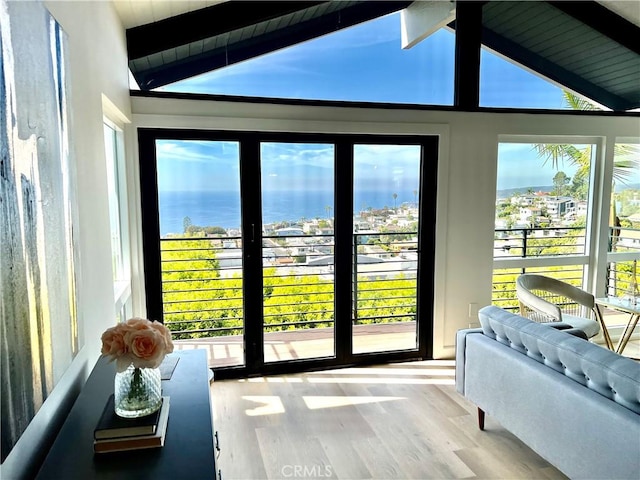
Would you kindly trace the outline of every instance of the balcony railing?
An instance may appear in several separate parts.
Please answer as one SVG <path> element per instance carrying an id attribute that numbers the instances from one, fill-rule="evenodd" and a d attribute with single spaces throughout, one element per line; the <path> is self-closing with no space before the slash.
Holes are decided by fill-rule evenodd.
<path id="1" fill-rule="evenodd" d="M 581 227 L 549 227 L 545 228 L 495 229 L 494 257 L 539 257 L 550 256 L 584 254 L 585 250 L 585 229 Z"/>
<path id="2" fill-rule="evenodd" d="M 566 257 L 572 255 L 582 255 L 585 251 L 585 229 L 573 227 L 552 227 L 550 228 L 518 229 L 496 229 L 494 245 L 494 259 L 503 259 L 507 258 L 516 260 L 509 264 L 510 268 L 495 268 L 493 274 L 493 284 L 492 303 L 509 310 L 518 311 L 519 305 L 516 297 L 515 280 L 522 273 L 535 273 L 557 278 L 578 287 L 583 287 L 584 264 L 568 264 L 561 262 L 555 266 L 549 266 L 549 262 L 545 262 L 545 266 L 531 266 L 524 259 L 551 257 Z M 608 245 L 607 286 L 602 295 L 623 296 L 632 285 L 633 258 L 638 258 L 640 251 L 640 230 L 629 228 L 610 228 Z M 516 259 L 523 259 L 522 266 L 513 267 L 513 263 L 519 263 Z"/>
<path id="3" fill-rule="evenodd" d="M 178 237 L 161 239 L 162 283 L 164 320 L 176 339 L 200 338 L 241 334 L 244 327 L 243 313 L 242 246 L 240 237 Z M 263 327 L 265 332 L 272 332 L 334 326 L 334 247 L 332 235 L 302 235 L 298 236 L 263 236 Z M 415 321 L 417 306 L 417 232 L 353 234 L 353 293 L 352 319 L 354 325 Z"/>
<path id="4" fill-rule="evenodd" d="M 162 280 L 164 320 L 177 340 L 242 334 L 244 327 L 242 263 L 242 242 L 240 237 L 175 237 L 161 240 Z M 332 327 L 334 319 L 334 244 L 332 235 L 263 236 L 263 327 L 265 332 Z M 352 270 L 352 323 L 358 325 L 415 321 L 417 309 L 417 234 L 413 232 L 399 233 L 359 233 L 353 235 Z M 585 265 L 565 261 L 550 267 L 550 258 L 584 254 L 584 228 L 554 227 L 542 229 L 496 229 L 495 259 L 529 260 L 533 257 L 546 260 L 543 266 L 524 264 L 494 270 L 492 303 L 513 311 L 518 309 L 515 287 L 516 276 L 528 272 L 551 276 L 581 287 Z M 620 296 L 632 286 L 632 265 L 640 250 L 640 229 L 611 229 L 607 277 L 607 294 Z"/>

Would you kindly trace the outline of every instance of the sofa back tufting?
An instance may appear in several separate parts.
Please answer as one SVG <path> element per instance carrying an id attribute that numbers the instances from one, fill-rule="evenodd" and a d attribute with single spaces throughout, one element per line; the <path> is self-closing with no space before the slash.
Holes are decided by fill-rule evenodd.
<path id="1" fill-rule="evenodd" d="M 537 323 L 494 306 L 487 306 L 478 311 L 483 334 L 506 345 L 625 407 L 640 415 L 640 363 L 582 339 L 544 324 Z"/>

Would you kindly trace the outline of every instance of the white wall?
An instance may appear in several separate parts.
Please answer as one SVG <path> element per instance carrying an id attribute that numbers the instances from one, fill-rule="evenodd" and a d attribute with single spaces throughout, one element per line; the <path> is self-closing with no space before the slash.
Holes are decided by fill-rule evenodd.
<path id="1" fill-rule="evenodd" d="M 70 68 L 70 86 L 72 147 L 76 162 L 77 192 L 79 220 L 73 231 L 77 234 L 80 256 L 77 270 L 78 314 L 81 350 L 7 458 L 0 468 L 0 478 L 13 479 L 32 475 L 46 449 L 52 433 L 66 414 L 99 355 L 101 332 L 115 322 L 110 245 L 110 236 L 102 121 L 103 115 L 102 94 L 106 95 L 125 118 L 130 115 L 130 107 L 126 50 L 124 31 L 110 2 L 79 2 L 51 1 L 44 4 L 60 24 L 68 36 Z"/>
<path id="2" fill-rule="evenodd" d="M 491 304 L 493 248 L 498 135 L 544 135 L 591 136 L 604 137 L 611 146 L 616 137 L 637 136 L 640 131 L 640 117 L 533 114 L 471 113 L 399 109 L 390 110 L 257 104 L 133 97 L 132 101 L 133 127 L 201 128 L 301 132 L 309 131 L 346 133 L 350 132 L 422 134 L 441 135 L 439 167 L 435 292 L 434 358 L 453 358 L 456 331 L 477 321 L 477 316 L 469 317 L 469 304 L 474 303 L 480 307 Z"/>

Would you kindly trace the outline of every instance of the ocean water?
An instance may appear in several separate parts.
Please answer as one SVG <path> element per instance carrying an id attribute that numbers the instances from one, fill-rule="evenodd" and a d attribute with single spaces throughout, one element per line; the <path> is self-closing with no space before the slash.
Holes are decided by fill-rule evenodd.
<path id="1" fill-rule="evenodd" d="M 159 192 L 160 232 L 162 236 L 172 233 L 182 233 L 184 229 L 184 219 L 188 216 L 194 226 L 219 226 L 227 229 L 241 227 L 241 206 L 238 191 L 187 191 L 185 192 Z M 263 223 L 272 223 L 282 221 L 296 221 L 302 218 L 309 219 L 317 218 L 325 219 L 334 215 L 334 204 L 333 193 L 329 191 L 277 191 L 279 192 L 263 192 Z M 354 211 L 370 208 L 394 207 L 393 193 L 379 190 L 357 191 L 354 202 Z M 405 202 L 415 202 L 413 192 L 397 192 L 395 207 Z M 332 207 L 328 212 L 326 206 Z"/>

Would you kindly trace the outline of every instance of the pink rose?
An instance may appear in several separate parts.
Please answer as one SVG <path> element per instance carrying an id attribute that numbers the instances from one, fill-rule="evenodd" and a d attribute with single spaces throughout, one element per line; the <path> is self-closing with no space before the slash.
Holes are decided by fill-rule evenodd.
<path id="1" fill-rule="evenodd" d="M 124 338 L 122 330 L 118 326 L 107 329 L 101 336 L 102 346 L 101 353 L 104 355 L 108 355 L 114 357 L 119 357 L 125 355 L 128 350 Z"/>
<path id="2" fill-rule="evenodd" d="M 157 368 L 161 363 L 165 354 L 165 342 L 164 337 L 153 328 L 137 329 L 128 331 L 124 336 L 125 342 L 129 347 L 131 354 L 135 356 L 134 363 L 135 367 L 150 368 Z"/>
<path id="3" fill-rule="evenodd" d="M 149 328 L 151 323 L 149 320 L 137 317 L 135 317 L 126 321 L 124 324 L 128 330 L 143 330 Z"/>
<path id="4" fill-rule="evenodd" d="M 165 341 L 165 345 L 164 349 L 166 354 L 173 352 L 174 348 L 173 344 L 170 330 L 165 326 L 161 323 L 157 321 L 153 321 L 151 324 L 151 327 L 161 334 Z"/>

